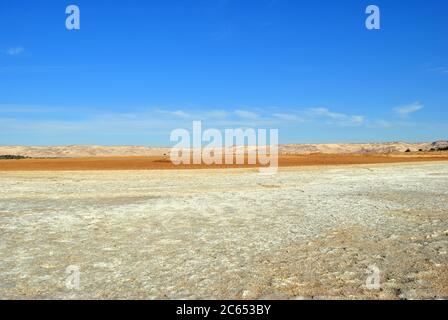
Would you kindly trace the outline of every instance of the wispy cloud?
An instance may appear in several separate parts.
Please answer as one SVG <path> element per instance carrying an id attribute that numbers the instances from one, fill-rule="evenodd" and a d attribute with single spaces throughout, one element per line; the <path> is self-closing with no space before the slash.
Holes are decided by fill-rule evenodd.
<path id="1" fill-rule="evenodd" d="M 59 66 L 37 65 L 16 65 L 14 66 L 0 66 L 0 74 L 5 74 L 9 73 L 16 74 L 41 73 L 60 72 L 75 72 L 85 69 L 85 68 L 77 66 Z"/>
<path id="2" fill-rule="evenodd" d="M 182 120 L 186 120 L 181 123 L 185 124 L 185 121 L 199 120 L 206 121 L 208 125 L 220 127 L 236 127 L 257 126 L 278 127 L 284 125 L 288 126 L 307 121 L 294 112 L 289 113 L 269 112 L 261 110 L 246 109 L 224 110 L 217 109 L 213 110 L 200 110 L 189 111 L 188 113 L 180 110 L 176 111 L 162 110 L 156 110 L 159 114 L 178 123 Z"/>
<path id="3" fill-rule="evenodd" d="M 398 128 L 409 128 L 415 125 L 403 118 L 378 119 L 347 113 L 338 112 L 324 107 L 317 108 L 287 109 L 273 108 L 257 109 L 253 108 L 241 109 L 193 109 L 184 107 L 168 109 L 152 107 L 121 107 L 122 111 L 110 112 L 105 108 L 92 110 L 86 107 L 57 107 L 34 105 L 24 105 L 0 104 L 0 135 L 35 136 L 41 136 L 46 135 L 55 139 L 65 139 L 72 142 L 72 137 L 83 136 L 88 137 L 92 143 L 105 137 L 118 137 L 130 142 L 134 139 L 150 139 L 152 135 L 157 135 L 163 138 L 169 137 L 170 131 L 177 128 L 190 128 L 193 120 L 203 120 L 204 127 L 221 129 L 230 128 L 261 127 L 300 130 L 304 128 L 315 128 L 319 130 L 321 124 L 339 127 L 355 127 L 379 130 L 383 129 L 394 130 Z M 420 110 L 423 106 L 419 102 L 394 109 L 397 114 L 406 115 Z"/>
<path id="4" fill-rule="evenodd" d="M 229 116 L 229 112 L 222 110 L 213 110 L 205 112 L 204 113 L 204 117 L 208 119 L 221 119 L 221 120 L 225 119 Z"/>
<path id="5" fill-rule="evenodd" d="M 442 67 L 433 67 L 426 69 L 428 70 L 426 71 L 433 72 L 441 74 L 448 74 L 448 67 L 444 66 L 440 66 Z"/>
<path id="6" fill-rule="evenodd" d="M 407 117 L 407 116 L 420 110 L 423 109 L 424 106 L 420 103 L 418 102 L 414 102 L 414 103 L 403 106 L 397 107 L 393 109 L 394 113 L 401 117 Z"/>
<path id="7" fill-rule="evenodd" d="M 140 108 L 121 108 L 127 112 L 105 113 L 101 110 L 92 111 L 88 108 L 72 107 L 48 107 L 37 105 L 26 105 L 0 104 L 0 114 L 7 117 L 14 116 L 18 122 L 32 121 L 32 115 L 39 114 L 40 121 L 46 118 L 63 122 L 77 122 L 76 127 L 82 122 L 86 122 L 86 125 L 92 128 L 99 128 L 98 122 L 108 121 L 110 125 L 114 124 L 120 127 L 142 127 L 145 123 L 154 123 L 149 119 L 160 121 L 157 125 L 167 128 L 187 126 L 194 120 L 200 120 L 205 121 L 207 125 L 219 127 L 244 127 L 248 126 L 281 127 L 287 127 L 322 119 L 326 119 L 328 125 L 360 125 L 364 123 L 364 117 L 333 112 L 325 108 L 304 109 L 284 112 L 263 110 L 245 109 L 224 110 L 220 109 L 198 109 L 185 111 L 185 109 Z"/>
<path id="8" fill-rule="evenodd" d="M 32 105 L 10 104 L 0 104 L 0 113 L 22 113 L 26 114 L 43 113 L 47 113 L 51 112 L 55 110 L 54 108 L 49 108 L 44 106 Z"/>
<path id="9" fill-rule="evenodd" d="M 290 122 L 302 122 L 306 121 L 302 118 L 294 114 L 286 113 L 276 113 L 272 114 L 273 117 L 281 121 Z"/>
<path id="10" fill-rule="evenodd" d="M 241 118 L 251 120 L 255 120 L 259 119 L 260 115 L 256 113 L 251 111 L 243 110 L 236 110 L 234 111 L 235 115 L 236 115 Z"/>
<path id="11" fill-rule="evenodd" d="M 158 113 L 169 115 L 181 118 L 190 118 L 191 116 L 190 114 L 185 112 L 181 110 L 170 111 L 166 110 L 158 110 Z"/>
<path id="12" fill-rule="evenodd" d="M 120 135 L 134 135 L 155 133 L 155 132 L 167 134 L 179 124 L 169 117 L 154 117 L 154 113 L 147 113 L 109 113 L 87 114 L 80 118 L 66 117 L 53 118 L 39 119 L 37 122 L 34 118 L 14 117 L 0 118 L 0 134 L 15 134 L 19 133 L 24 134 L 52 134 L 56 135 L 61 134 L 71 134 Z"/>
<path id="13" fill-rule="evenodd" d="M 312 117 L 317 118 L 322 118 L 326 119 L 328 124 L 333 124 L 346 126 L 355 125 L 361 125 L 364 123 L 365 117 L 360 115 L 350 115 L 342 113 L 333 112 L 326 108 L 310 108 L 307 113 Z"/>
<path id="14" fill-rule="evenodd" d="M 394 127 L 394 124 L 389 121 L 382 119 L 375 119 L 377 120 L 373 120 L 368 126 L 374 128 L 378 128 L 376 127 L 383 128 L 390 128 Z"/>
<path id="15" fill-rule="evenodd" d="M 10 47 L 5 50 L 4 49 L 4 53 L 10 56 L 16 56 L 22 54 L 24 52 L 24 48 L 19 46 L 15 47 Z"/>
<path id="16" fill-rule="evenodd" d="M 177 117 L 186 118 L 188 118 L 190 115 L 187 113 L 181 110 L 177 110 L 172 112 L 171 113 L 171 114 Z"/>

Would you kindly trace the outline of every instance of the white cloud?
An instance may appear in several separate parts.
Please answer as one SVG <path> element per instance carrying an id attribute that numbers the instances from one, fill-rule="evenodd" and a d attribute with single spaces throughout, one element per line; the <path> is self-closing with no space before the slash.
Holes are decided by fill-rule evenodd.
<path id="1" fill-rule="evenodd" d="M 436 67 L 432 68 L 428 68 L 427 71 L 432 72 L 434 72 L 442 74 L 448 74 L 448 67 Z"/>
<path id="2" fill-rule="evenodd" d="M 393 124 L 388 121 L 387 121 L 383 119 L 378 119 L 374 121 L 373 121 L 371 125 L 369 126 L 374 127 L 389 128 L 393 127 Z"/>
<path id="3" fill-rule="evenodd" d="M 226 111 L 220 110 L 214 110 L 210 111 L 204 112 L 204 116 L 205 118 L 216 119 L 224 119 L 228 117 L 229 115 L 230 114 Z"/>
<path id="4" fill-rule="evenodd" d="M 20 134 L 36 135 L 43 134 L 63 135 L 66 134 L 87 134 L 110 135 L 132 135 L 145 134 L 157 131 L 166 133 L 173 128 L 173 125 L 163 119 L 155 119 L 149 115 L 144 114 L 136 115 L 136 117 L 132 117 L 128 115 L 116 114 L 103 114 L 101 115 L 90 116 L 80 120 L 62 119 L 49 119 L 37 121 L 30 119 L 22 119 L 12 118 L 0 119 L 0 133 L 11 134 L 9 135 Z"/>
<path id="5" fill-rule="evenodd" d="M 190 116 L 191 115 L 181 110 L 170 111 L 164 110 L 158 110 L 159 113 L 165 114 L 181 118 L 189 118 Z"/>
<path id="6" fill-rule="evenodd" d="M 50 113 L 48 112 L 60 111 L 55 109 L 37 105 L 31 105 L 11 104 L 0 104 L 0 113 Z"/>
<path id="7" fill-rule="evenodd" d="M 420 110 L 424 107 L 421 103 L 417 102 L 414 102 L 414 103 L 407 105 L 399 107 L 394 108 L 393 110 L 397 115 L 401 117 L 405 117 L 411 114 Z"/>
<path id="8" fill-rule="evenodd" d="M 273 117 L 281 121 L 290 122 L 302 122 L 305 120 L 293 114 L 281 113 L 275 113 L 271 115 L 273 116 Z"/>
<path id="9" fill-rule="evenodd" d="M 235 110 L 234 113 L 239 117 L 244 119 L 255 120 L 259 118 L 259 115 L 256 113 L 250 111 L 240 110 Z"/>
<path id="10" fill-rule="evenodd" d="M 180 110 L 178 110 L 171 113 L 171 114 L 178 117 L 181 117 L 186 118 L 184 117 L 189 117 L 189 114 L 186 113 Z"/>
<path id="11" fill-rule="evenodd" d="M 18 55 L 24 52 L 24 48 L 19 46 L 20 47 L 11 47 L 5 50 L 4 53 L 8 54 L 6 55 L 14 56 Z"/>
<path id="12" fill-rule="evenodd" d="M 327 119 L 329 124 L 348 125 L 360 125 L 364 123 L 365 117 L 358 115 L 348 115 L 346 114 L 333 112 L 326 108 L 310 108 L 307 113 L 312 117 L 319 117 Z"/>
<path id="13" fill-rule="evenodd" d="M 355 116 L 351 116 L 351 121 L 356 124 L 361 124 L 363 123 L 365 118 L 363 117 L 365 116 L 361 116 L 353 115 Z"/>
<path id="14" fill-rule="evenodd" d="M 103 136 L 110 135 L 119 135 L 126 136 L 152 133 L 157 132 L 169 137 L 170 130 L 177 128 L 191 128 L 191 120 L 204 120 L 204 126 L 219 128 L 254 127 L 273 127 L 278 128 L 289 127 L 316 119 L 323 119 L 334 125 L 361 125 L 365 121 L 363 116 L 349 115 L 333 112 L 327 109 L 323 108 L 282 112 L 268 112 L 261 110 L 254 111 L 242 110 L 225 111 L 221 109 L 185 111 L 181 109 L 135 108 L 126 108 L 126 111 L 109 112 L 102 110 L 93 111 L 87 108 L 73 107 L 74 108 L 15 105 L 0 105 L 0 116 L 6 116 L 10 119 L 0 119 L 0 134 L 57 134 L 86 134 Z M 38 121 L 29 116 L 36 113 L 41 114 Z M 45 116 L 48 112 L 49 118 Z"/>

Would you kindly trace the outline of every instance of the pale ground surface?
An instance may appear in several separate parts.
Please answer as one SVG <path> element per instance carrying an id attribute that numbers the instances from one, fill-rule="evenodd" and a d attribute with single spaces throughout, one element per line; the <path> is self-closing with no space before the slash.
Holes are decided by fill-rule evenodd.
<path id="1" fill-rule="evenodd" d="M 2 172 L 0 176 L 0 298 L 102 298 L 164 298 L 443 298 L 448 296 L 448 162 L 438 163 L 295 168 L 283 169 L 273 178 L 259 176 L 256 169 L 84 172 Z M 80 266 L 80 290 L 70 290 L 65 287 L 66 269 L 70 265 Z M 381 290 L 368 290 L 365 285 L 368 265 L 376 265 L 380 270 Z"/>

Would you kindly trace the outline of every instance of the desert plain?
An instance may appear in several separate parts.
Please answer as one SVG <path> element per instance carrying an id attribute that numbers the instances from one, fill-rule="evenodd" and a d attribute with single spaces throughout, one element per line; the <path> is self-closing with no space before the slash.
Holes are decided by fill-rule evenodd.
<path id="1" fill-rule="evenodd" d="M 398 299 L 443 299 L 448 297 L 448 158 L 446 153 L 411 154 L 347 154 L 281 155 L 279 172 L 273 176 L 260 175 L 256 167 L 203 169 L 173 168 L 161 155 L 130 157 L 2 160 L 0 166 L 0 299 Z M 68 272 L 73 266 L 79 270 L 79 287 L 67 287 Z M 377 270 L 378 287 L 371 288 L 367 282 L 373 270 Z"/>

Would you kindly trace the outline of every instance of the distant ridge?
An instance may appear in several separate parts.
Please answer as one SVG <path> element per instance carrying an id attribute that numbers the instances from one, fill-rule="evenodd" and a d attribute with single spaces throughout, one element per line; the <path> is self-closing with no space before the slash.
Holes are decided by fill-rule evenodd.
<path id="1" fill-rule="evenodd" d="M 0 154 L 7 155 L 17 155 L 31 157 L 102 157 L 125 156 L 160 156 L 169 155 L 171 148 L 136 146 L 97 146 L 93 145 L 89 146 L 74 145 L 70 146 L 53 146 L 49 147 L 35 146 L 0 146 Z M 412 152 L 438 150 L 446 150 L 448 147 L 448 141 L 442 140 L 434 142 L 414 143 L 398 142 L 378 143 L 340 144 L 285 144 L 279 146 L 279 153 L 285 155 L 320 153 L 331 154 L 383 154 L 404 152 L 408 150 Z M 233 147 L 234 152 L 236 149 L 244 147 Z M 250 150 L 257 147 L 249 147 Z"/>

